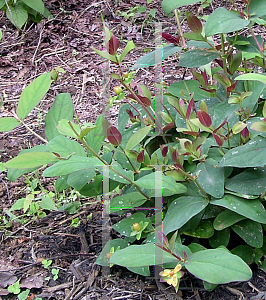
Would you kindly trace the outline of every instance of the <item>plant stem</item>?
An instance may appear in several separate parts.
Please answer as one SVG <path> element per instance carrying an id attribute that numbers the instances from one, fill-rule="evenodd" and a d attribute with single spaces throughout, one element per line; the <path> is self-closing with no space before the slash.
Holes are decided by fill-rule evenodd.
<path id="1" fill-rule="evenodd" d="M 122 174 L 118 171 L 116 170 L 99 156 L 87 143 L 84 139 L 85 138 L 80 138 L 80 136 L 73 127 L 71 123 L 69 121 L 68 123 L 69 125 L 73 131 L 76 135 L 79 140 L 86 148 L 87 149 L 97 158 L 106 166 L 107 166 L 114 172 L 119 176 L 120 176 L 126 180 L 130 182 L 130 184 L 134 186 L 138 191 L 140 193 L 148 200 L 150 200 L 150 197 L 149 197 L 143 192 L 141 190 L 134 182 Z"/>
<path id="2" fill-rule="evenodd" d="M 25 126 L 25 128 L 29 131 L 39 139 L 45 143 L 48 143 L 48 141 L 35 132 L 26 124 L 25 124 L 23 120 L 19 120 L 20 123 Z"/>
<path id="3" fill-rule="evenodd" d="M 179 15 L 179 11 L 176 9 L 174 9 L 174 12 L 178 28 L 181 38 L 183 46 L 183 48 L 186 48 L 186 43 L 183 32 L 180 21 Z"/>
<path id="4" fill-rule="evenodd" d="M 130 164 L 132 168 L 135 173 L 139 173 L 140 172 L 136 170 L 130 159 L 123 148 L 119 145 L 119 147 L 123 152 L 127 158 L 129 163 L 130 163 Z"/>
<path id="5" fill-rule="evenodd" d="M 207 194 L 198 182 L 196 178 L 180 168 L 174 167 L 175 169 L 184 175 L 192 180 L 197 186 L 207 199 L 208 198 L 209 198 L 208 194 Z"/>
<path id="6" fill-rule="evenodd" d="M 221 58 L 223 62 L 223 67 L 224 73 L 226 76 L 227 72 L 226 59 L 225 54 L 226 56 L 225 49 L 225 43 L 224 34 L 220 34 L 221 42 L 222 51 L 222 55 Z"/>
<path id="7" fill-rule="evenodd" d="M 155 119 L 151 114 L 147 108 L 140 100 L 133 90 L 132 90 L 130 86 L 126 84 L 122 81 L 121 80 L 121 84 L 131 93 L 134 98 L 142 107 L 151 119 L 155 124 L 159 130 L 159 133 L 163 132 L 162 131 L 162 129 L 160 125 L 156 119 L 155 121 Z"/>
<path id="8" fill-rule="evenodd" d="M 228 130 L 227 137 L 228 145 L 229 151 L 231 149 L 230 142 L 230 130 L 228 122 L 226 123 L 227 125 L 227 132 Z"/>

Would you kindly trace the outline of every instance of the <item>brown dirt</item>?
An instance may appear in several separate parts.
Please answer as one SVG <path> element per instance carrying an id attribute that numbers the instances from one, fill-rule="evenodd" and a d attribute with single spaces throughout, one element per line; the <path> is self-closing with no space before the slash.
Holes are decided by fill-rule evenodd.
<path id="1" fill-rule="evenodd" d="M 115 266 L 111 271 L 111 275 L 107 277 L 101 272 L 101 268 L 94 263 L 101 250 L 102 208 L 100 200 L 94 199 L 81 199 L 81 208 L 72 215 L 65 212 L 56 212 L 48 213 L 46 217 L 31 219 L 22 224 L 15 222 L 8 228 L 0 227 L 0 299 L 12 299 L 11 294 L 4 296 L 8 293 L 3 282 L 10 276 L 20 280 L 22 287 L 31 289 L 32 293 L 43 299 L 114 299 L 162 299 L 228 300 L 237 299 L 266 299 L 265 275 L 262 271 L 254 270 L 254 277 L 249 283 L 235 283 L 219 286 L 212 292 L 205 291 L 201 282 L 187 275 L 182 279 L 178 295 L 170 288 L 155 281 L 152 277 L 147 278 L 131 273 L 126 269 Z M 3 97 L 1 116 L 8 116 L 15 108 L 23 88 L 39 75 L 56 67 L 62 67 L 66 71 L 53 85 L 46 97 L 27 119 L 27 124 L 40 135 L 44 136 L 43 128 L 45 115 L 57 94 L 64 92 L 70 93 L 78 116 L 82 121 L 93 122 L 104 109 L 101 96 L 103 90 L 102 75 L 102 60 L 90 47 L 101 48 L 103 42 L 102 33 L 101 12 L 113 31 L 124 40 L 133 40 L 137 47 L 129 56 L 125 64 L 125 70 L 132 65 L 142 54 L 142 49 L 153 49 L 153 20 L 147 21 L 148 16 L 144 14 L 136 15 L 133 21 L 121 16 L 121 12 L 126 12 L 136 4 L 145 5 L 147 0 L 108 1 L 56 0 L 44 1 L 55 17 L 54 19 L 25 27 L 23 33 L 19 33 L 0 11 L 0 27 L 3 33 L 3 38 L 0 44 L 0 98 Z M 40 144 L 39 140 L 21 126 L 8 133 L 0 135 L 1 163 L 18 154 L 19 150 Z M 16 200 L 26 196 L 28 187 L 23 177 L 12 183 L 8 181 L 6 172 L 1 172 L 0 176 L 1 216 L 14 204 Z M 164 81 L 168 84 L 183 77 L 185 71 L 177 66 L 175 57 L 171 57 L 164 62 Z M 174 20 L 168 20 L 163 14 L 158 1 L 153 1 L 148 7 L 157 9 L 157 20 L 163 23 L 170 33 L 175 34 Z M 153 86 L 153 68 L 138 70 L 137 81 Z M 52 267 L 59 270 L 58 280 L 44 280 L 48 276 L 52 277 L 51 268 L 44 268 L 41 263 L 42 259 L 53 260 Z M 54 190 L 52 181 L 41 178 L 42 186 L 50 191 Z M 78 216 L 81 224 L 77 227 L 71 226 L 71 221 Z M 110 115 L 114 122 L 118 110 L 112 107 Z M 190 6 L 191 11 L 197 12 L 198 6 Z M 76 196 L 71 194 L 72 200 Z M 66 197 L 61 200 L 66 202 Z"/>

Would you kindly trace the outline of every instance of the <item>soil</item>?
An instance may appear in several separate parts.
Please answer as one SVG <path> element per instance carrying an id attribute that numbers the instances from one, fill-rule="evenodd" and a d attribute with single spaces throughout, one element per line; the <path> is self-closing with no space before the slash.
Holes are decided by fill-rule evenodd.
<path id="1" fill-rule="evenodd" d="M 62 211 L 48 212 L 44 218 L 28 218 L 24 223 L 14 222 L 9 226 L 2 226 L 5 220 L 0 218 L 0 299 L 16 299 L 6 288 L 19 279 L 22 290 L 30 289 L 34 300 L 34 295 L 43 299 L 102 299 L 138 299 L 142 300 L 159 299 L 190 299 L 201 300 L 266 299 L 266 277 L 264 272 L 253 267 L 254 275 L 249 282 L 220 285 L 212 293 L 205 290 L 201 281 L 186 274 L 182 280 L 178 294 L 170 287 L 158 282 L 152 277 L 144 277 L 130 272 L 126 269 L 114 266 L 108 276 L 94 263 L 102 248 L 102 205 L 99 199 L 80 198 L 81 207 L 72 214 Z M 8 116 L 14 111 L 23 88 L 39 75 L 60 66 L 66 71 L 52 86 L 47 95 L 38 107 L 32 111 L 26 122 L 35 132 L 44 137 L 44 118 L 54 99 L 60 93 L 70 92 L 78 118 L 85 122 L 94 122 L 99 114 L 103 113 L 105 108 L 102 94 L 104 89 L 103 74 L 103 59 L 90 48 L 102 49 L 103 39 L 101 13 L 112 31 L 124 41 L 133 40 L 137 47 L 127 58 L 124 64 L 125 71 L 142 55 L 144 49 L 154 49 L 154 21 L 147 12 L 137 14 L 128 19 L 130 9 L 136 5 L 148 5 L 146 0 L 107 1 L 57 0 L 46 0 L 46 7 L 55 15 L 53 20 L 43 20 L 38 24 L 26 25 L 22 32 L 18 32 L 2 12 L 0 12 L 0 28 L 4 34 L 0 45 L 0 82 L 1 116 Z M 1 163 L 17 155 L 20 150 L 41 144 L 40 140 L 31 134 L 24 127 L 20 126 L 9 132 L 0 135 Z M 1 215 L 5 216 L 8 209 L 19 199 L 26 196 L 30 187 L 23 176 L 14 182 L 8 181 L 6 171 L 1 171 L 0 178 Z M 167 85 L 188 75 L 183 68 L 178 67 L 175 56 L 164 61 L 163 70 L 164 81 Z M 162 23 L 169 33 L 176 34 L 175 19 L 168 19 L 161 10 L 160 1 L 153 1 L 147 7 L 156 10 L 156 21 Z M 137 71 L 136 82 L 144 83 L 154 87 L 154 71 L 151 66 Z M 35 175 L 30 178 L 30 182 L 35 182 L 40 177 L 42 188 L 54 192 L 53 181 Z M 77 195 L 73 193 L 61 196 L 61 201 L 75 201 Z M 116 122 L 117 107 L 112 107 L 109 114 L 110 121 Z M 198 13 L 199 5 L 188 6 L 191 12 Z M 46 268 L 41 261 L 52 260 L 52 265 Z M 77 227 L 70 225 L 77 217 L 80 222 Z M 57 280 L 51 272 L 53 268 L 59 271 Z M 221 1 L 216 1 L 217 6 L 228 5 Z M 206 9 L 212 12 L 213 6 Z M 114 238 L 116 232 L 110 232 Z M 39 191 L 40 183 L 35 190 Z M 116 85 L 113 80 L 110 85 Z"/>

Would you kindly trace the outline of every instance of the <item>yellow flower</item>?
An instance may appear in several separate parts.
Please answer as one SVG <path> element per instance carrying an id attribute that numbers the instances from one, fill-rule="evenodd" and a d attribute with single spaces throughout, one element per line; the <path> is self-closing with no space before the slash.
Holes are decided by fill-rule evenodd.
<path id="1" fill-rule="evenodd" d="M 173 286 L 176 290 L 177 292 L 179 285 L 180 279 L 183 275 L 183 273 L 181 270 L 182 268 L 181 264 L 177 264 L 175 268 L 173 269 L 166 269 L 159 273 L 160 277 L 161 275 L 161 280 L 159 281 L 165 282 L 169 283 L 168 284 Z"/>

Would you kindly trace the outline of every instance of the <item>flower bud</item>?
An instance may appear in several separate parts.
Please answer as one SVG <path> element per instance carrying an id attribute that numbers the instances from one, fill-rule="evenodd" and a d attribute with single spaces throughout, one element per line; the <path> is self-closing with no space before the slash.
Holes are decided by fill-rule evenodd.
<path id="1" fill-rule="evenodd" d="M 107 129 L 107 138 L 110 143 L 115 146 L 116 146 L 120 145 L 122 141 L 122 137 L 121 134 L 115 126 L 109 126 Z"/>
<path id="2" fill-rule="evenodd" d="M 168 146 L 161 146 L 161 152 L 163 157 L 166 157 L 167 155 L 168 150 Z"/>
<path id="3" fill-rule="evenodd" d="M 141 163 L 144 161 L 145 153 L 144 155 L 144 150 L 143 150 L 138 154 L 137 159 L 137 160 L 140 164 Z"/>
<path id="4" fill-rule="evenodd" d="M 117 50 L 119 47 L 119 42 L 115 36 L 113 35 L 112 35 L 108 43 L 107 44 L 107 51 L 108 51 L 110 55 L 115 55 L 117 51 Z"/>
<path id="5" fill-rule="evenodd" d="M 132 230 L 135 231 L 139 232 L 142 228 L 140 224 L 138 223 L 134 223 L 132 226 Z"/>
<path id="6" fill-rule="evenodd" d="M 115 86 L 113 90 L 118 96 L 122 91 L 122 88 L 119 86 Z"/>

